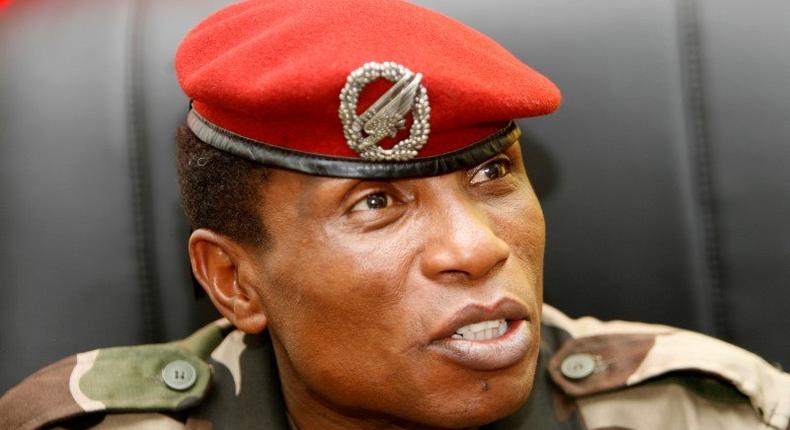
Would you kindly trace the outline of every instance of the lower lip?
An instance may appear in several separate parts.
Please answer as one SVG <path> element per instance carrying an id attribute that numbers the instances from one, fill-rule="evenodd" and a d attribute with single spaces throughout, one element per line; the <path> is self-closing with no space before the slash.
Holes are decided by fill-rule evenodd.
<path id="1" fill-rule="evenodd" d="M 529 350 L 531 337 L 529 328 L 526 320 L 519 320 L 509 322 L 508 332 L 499 337 L 486 340 L 468 340 L 447 338 L 435 341 L 429 344 L 429 349 L 437 352 L 462 366 L 475 370 L 497 370 L 512 366 L 522 360 Z"/>

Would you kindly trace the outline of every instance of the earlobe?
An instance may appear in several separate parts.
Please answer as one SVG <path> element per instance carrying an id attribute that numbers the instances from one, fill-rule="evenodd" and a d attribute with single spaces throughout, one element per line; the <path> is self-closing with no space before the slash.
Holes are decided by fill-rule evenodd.
<path id="1" fill-rule="evenodd" d="M 193 232 L 189 240 L 189 252 L 193 273 L 212 301 L 217 310 L 240 330 L 253 334 L 262 332 L 265 328 L 267 321 L 261 301 L 260 296 L 253 286 L 241 280 L 240 271 L 240 265 L 244 263 L 247 256 L 242 247 L 228 237 L 206 229 L 198 229 Z"/>

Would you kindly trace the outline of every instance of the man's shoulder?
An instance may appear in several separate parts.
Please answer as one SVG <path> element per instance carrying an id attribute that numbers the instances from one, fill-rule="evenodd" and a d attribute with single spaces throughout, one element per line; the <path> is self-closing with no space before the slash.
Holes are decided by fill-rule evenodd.
<path id="1" fill-rule="evenodd" d="M 738 347 L 702 334 L 667 326 L 621 321 L 604 322 L 588 317 L 573 320 L 550 306 L 545 306 L 543 313 L 544 325 L 566 332 L 566 338 L 549 359 L 548 372 L 555 385 L 567 396 L 574 400 L 587 425 L 593 428 L 751 428 L 762 425 L 766 428 L 787 429 L 790 418 L 790 375 L 772 366 L 756 355 Z"/>
<path id="2" fill-rule="evenodd" d="M 80 420 L 100 428 L 115 425 L 114 420 L 138 420 L 162 429 L 179 428 L 178 413 L 199 404 L 207 393 L 211 378 L 208 357 L 231 328 L 227 321 L 220 320 L 201 329 L 186 339 L 169 343 L 98 349 L 67 357 L 34 373 L 0 398 L 0 429 L 38 429 L 66 420 Z M 105 418 L 107 413 L 125 412 L 122 418 Z"/>

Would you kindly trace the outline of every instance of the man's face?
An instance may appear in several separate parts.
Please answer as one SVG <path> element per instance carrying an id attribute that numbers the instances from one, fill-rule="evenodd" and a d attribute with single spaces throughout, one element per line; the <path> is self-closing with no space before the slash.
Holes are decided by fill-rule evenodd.
<path id="1" fill-rule="evenodd" d="M 242 282 L 251 282 L 260 295 L 275 348 L 286 398 L 288 402 L 313 402 L 347 414 L 442 426 L 466 426 L 489 422 L 510 413 L 523 403 L 531 390 L 538 353 L 545 229 L 541 210 L 524 170 L 518 143 L 505 152 L 471 169 L 429 178 L 382 181 L 367 181 L 318 177 L 274 169 L 262 189 L 262 204 L 259 213 L 273 240 L 271 246 L 254 252 L 249 270 L 240 274 Z"/>

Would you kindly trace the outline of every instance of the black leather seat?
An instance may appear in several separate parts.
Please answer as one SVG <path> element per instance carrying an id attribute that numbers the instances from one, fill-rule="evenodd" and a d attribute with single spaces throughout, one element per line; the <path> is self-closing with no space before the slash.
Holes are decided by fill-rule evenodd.
<path id="1" fill-rule="evenodd" d="M 778 0 L 666 0 L 653 2 L 546 0 L 474 1 L 438 0 L 423 2 L 491 35 L 552 79 L 564 91 L 564 106 L 553 116 L 521 121 L 528 168 L 544 203 L 548 225 L 545 300 L 572 314 L 667 323 L 706 332 L 756 351 L 768 359 L 790 365 L 787 307 L 790 302 L 790 157 L 790 3 Z M 174 79 L 172 60 L 175 47 L 188 28 L 226 1 L 216 0 L 71 0 L 14 1 L 0 13 L 0 190 L 3 200 L 0 216 L 0 328 L 0 391 L 4 391 L 26 374 L 63 355 L 104 346 L 168 340 L 181 337 L 215 315 L 206 301 L 194 302 L 185 249 L 188 230 L 179 208 L 172 139 L 188 105 Z"/>

